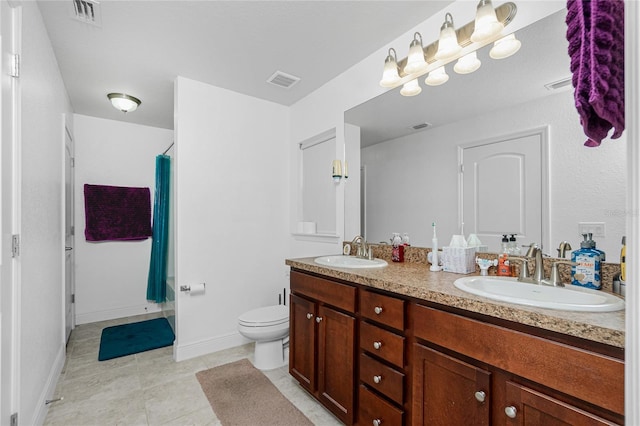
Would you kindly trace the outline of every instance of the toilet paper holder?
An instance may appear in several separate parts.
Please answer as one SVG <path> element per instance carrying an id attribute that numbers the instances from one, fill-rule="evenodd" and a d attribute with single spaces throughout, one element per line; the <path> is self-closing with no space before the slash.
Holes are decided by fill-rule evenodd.
<path id="1" fill-rule="evenodd" d="M 180 291 L 185 292 L 190 292 L 191 290 L 191 286 L 189 285 L 181 285 L 180 287 Z M 206 287 L 206 283 L 201 283 L 203 287 Z"/>

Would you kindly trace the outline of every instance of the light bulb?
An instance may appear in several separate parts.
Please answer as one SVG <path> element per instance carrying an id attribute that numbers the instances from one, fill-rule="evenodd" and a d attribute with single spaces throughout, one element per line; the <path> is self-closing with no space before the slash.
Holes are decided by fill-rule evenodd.
<path id="1" fill-rule="evenodd" d="M 400 92 L 402 96 L 414 96 L 419 94 L 422 90 L 417 79 L 413 79 L 403 85 L 403 87 Z"/>
<path id="2" fill-rule="evenodd" d="M 503 59 L 508 57 L 514 54 L 519 50 L 521 46 L 521 42 L 515 38 L 515 34 L 511 34 L 496 41 L 493 46 L 489 53 L 490 57 L 494 59 Z"/>
<path id="3" fill-rule="evenodd" d="M 430 86 L 437 86 L 443 84 L 448 81 L 449 77 L 445 70 L 444 65 L 430 72 L 425 80 L 425 83 Z"/>
<path id="4" fill-rule="evenodd" d="M 382 80 L 380 82 L 381 87 L 393 87 L 400 81 L 400 77 L 398 73 L 397 61 L 395 53 L 395 49 L 391 48 L 387 57 L 385 61 Z"/>
<path id="5" fill-rule="evenodd" d="M 504 26 L 502 23 L 497 20 L 496 14 L 491 2 L 491 0 L 480 0 L 477 7 L 474 29 L 474 31 L 471 36 L 471 41 L 476 42 L 484 42 L 499 34 L 503 30 Z"/>
<path id="6" fill-rule="evenodd" d="M 445 17 L 445 21 L 441 27 L 440 35 L 438 43 L 438 49 L 435 55 L 435 60 L 444 60 L 452 58 L 459 54 L 462 48 L 458 43 L 457 35 L 453 26 L 453 19 L 451 14 L 447 13 Z"/>
<path id="7" fill-rule="evenodd" d="M 425 60 L 424 55 L 422 44 L 422 37 L 417 31 L 414 35 L 414 40 L 411 42 L 406 66 L 405 65 L 404 72 L 407 74 L 411 74 L 418 73 L 425 70 L 428 65 Z"/>
<path id="8" fill-rule="evenodd" d="M 481 65 L 481 61 L 477 57 L 476 51 L 474 51 L 460 58 L 457 62 L 454 67 L 454 71 L 459 74 L 468 74 L 473 72 L 477 70 Z"/>

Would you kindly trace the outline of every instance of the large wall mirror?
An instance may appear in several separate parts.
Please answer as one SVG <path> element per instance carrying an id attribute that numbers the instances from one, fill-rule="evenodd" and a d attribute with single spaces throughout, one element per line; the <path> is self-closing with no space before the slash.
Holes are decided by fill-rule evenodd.
<path id="1" fill-rule="evenodd" d="M 449 81 L 441 86 L 429 87 L 421 78 L 422 93 L 413 97 L 402 97 L 397 88 L 345 112 L 345 122 L 360 128 L 362 222 L 361 231 L 369 242 L 388 241 L 393 232 L 408 233 L 413 245 L 431 247 L 432 222 L 436 222 L 440 247 L 448 244 L 452 235 L 463 232 L 466 236 L 475 231 L 469 223 L 462 225 L 460 149 L 484 141 L 499 141 L 539 133 L 543 134 L 547 145 L 542 155 L 542 184 L 547 186 L 538 203 L 529 201 L 521 214 L 539 213 L 542 236 L 518 235 L 519 244 L 542 243 L 545 253 L 556 257 L 558 244 L 566 239 L 575 250 L 581 244 L 580 230 L 596 224 L 601 233 L 594 236 L 600 248 L 608 253 L 608 261 L 617 262 L 621 238 L 625 234 L 626 136 L 616 140 L 606 139 L 599 148 L 583 147 L 585 140 L 574 105 L 567 51 L 565 12 L 559 11 L 517 32 L 517 37 L 523 42 L 520 51 L 511 57 L 499 61 L 488 57 L 489 46 L 477 52 L 483 66 L 473 74 L 457 75 L 448 64 Z M 510 229 L 494 229 L 494 235 L 484 235 L 490 251 L 498 251 L 500 239 L 495 235 L 514 232 Z M 512 182 L 511 169 L 505 165 L 503 179 Z M 494 197 L 505 189 L 496 184 Z"/>

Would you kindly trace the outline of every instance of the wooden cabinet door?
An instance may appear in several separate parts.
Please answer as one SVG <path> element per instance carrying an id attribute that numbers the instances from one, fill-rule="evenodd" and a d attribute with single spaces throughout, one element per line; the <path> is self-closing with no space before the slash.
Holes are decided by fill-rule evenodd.
<path id="1" fill-rule="evenodd" d="M 512 426 L 536 426 L 540 425 L 553 426 L 579 425 L 590 426 L 612 425 L 616 424 L 544 394 L 533 390 L 519 384 L 508 381 L 506 385 L 506 403 L 504 412 L 495 414 L 496 418 L 505 420 L 495 423 Z"/>
<path id="2" fill-rule="evenodd" d="M 318 310 L 318 392 L 321 402 L 326 406 L 341 420 L 348 425 L 353 423 L 354 416 L 353 411 L 354 407 L 355 379 L 354 359 L 355 347 L 355 329 L 356 321 L 354 317 L 337 311 L 327 306 L 320 306 Z"/>
<path id="3" fill-rule="evenodd" d="M 315 330 L 316 326 L 316 304 L 309 300 L 295 295 L 291 295 L 290 302 L 290 334 L 289 357 L 289 373 L 298 380 L 302 386 L 312 393 L 316 390 L 315 371 L 317 347 Z"/>
<path id="4" fill-rule="evenodd" d="M 413 424 L 434 426 L 443 425 L 463 425 L 467 426 L 476 425 L 489 425 L 490 419 L 490 383 L 491 373 L 421 345 L 413 344 L 413 385 L 412 408 Z"/>

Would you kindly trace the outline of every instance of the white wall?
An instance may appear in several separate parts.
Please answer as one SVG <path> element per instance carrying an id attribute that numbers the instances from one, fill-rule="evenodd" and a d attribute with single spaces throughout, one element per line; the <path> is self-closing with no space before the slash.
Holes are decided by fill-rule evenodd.
<path id="1" fill-rule="evenodd" d="M 605 222 L 606 238 L 595 237 L 598 247 L 608 253 L 609 262 L 618 262 L 621 238 L 625 234 L 626 136 L 616 140 L 606 139 L 599 148 L 588 148 L 583 146 L 585 139 L 574 104 L 572 90 L 565 91 L 507 109 L 493 112 L 371 146 L 362 150 L 362 163 L 367 166 L 367 173 L 377 193 L 384 202 L 375 202 L 376 207 L 369 218 L 372 229 L 385 229 L 390 232 L 372 234 L 371 242 L 389 238 L 392 229 L 410 234 L 413 245 L 431 247 L 431 221 L 437 221 L 440 245 L 446 245 L 452 235 L 458 233 L 458 147 L 474 142 L 549 126 L 550 214 L 550 247 L 544 247 L 545 252 L 553 256 L 557 255 L 556 249 L 561 241 L 567 240 L 575 250 L 582 239 L 578 232 L 578 222 Z M 375 217 L 379 222 L 372 223 Z"/>
<path id="2" fill-rule="evenodd" d="M 64 362 L 63 283 L 64 236 L 62 226 L 64 175 L 64 115 L 72 111 L 53 51 L 38 8 L 35 2 L 22 2 L 23 14 L 22 48 L 20 84 L 22 93 L 21 103 L 21 194 L 20 219 L 21 251 L 18 268 L 21 274 L 18 315 L 20 334 L 17 368 L 19 391 L 18 407 L 21 424 L 39 424 L 44 420 L 45 409 L 44 400 L 53 393 L 58 374 Z"/>
<path id="3" fill-rule="evenodd" d="M 278 296 L 288 284 L 285 264 L 288 224 L 288 136 L 289 120 L 287 107 L 268 102 L 184 78 L 178 77 L 175 88 L 176 121 L 175 170 L 176 206 L 176 287 L 206 282 L 206 293 L 194 296 L 183 292 L 176 295 L 177 340 L 174 347 L 175 359 L 181 360 L 240 344 L 244 341 L 237 332 L 237 316 L 250 309 L 278 303 Z"/>
<path id="4" fill-rule="evenodd" d="M 173 131 L 169 130 L 80 115 L 75 115 L 74 121 L 75 145 L 75 229 L 76 293 L 76 322 L 80 324 L 158 311 L 158 305 L 146 300 L 147 281 L 150 261 L 151 239 L 136 241 L 87 242 L 84 236 L 85 218 L 83 185 L 90 184 L 137 187 L 150 187 L 152 205 L 155 187 L 155 157 L 165 151 L 173 142 Z"/>

